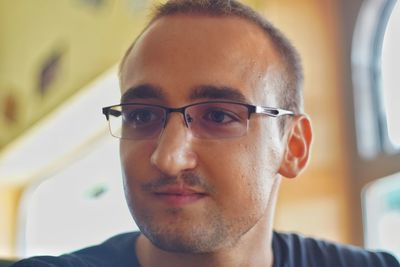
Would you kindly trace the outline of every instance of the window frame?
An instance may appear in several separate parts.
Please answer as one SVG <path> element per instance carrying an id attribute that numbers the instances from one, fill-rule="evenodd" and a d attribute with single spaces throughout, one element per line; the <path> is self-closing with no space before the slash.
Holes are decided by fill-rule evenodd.
<path id="1" fill-rule="evenodd" d="M 382 75 L 381 60 L 384 37 L 389 20 L 397 0 L 368 0 L 363 2 L 360 8 L 354 31 L 351 56 L 354 99 L 354 110 L 357 140 L 357 147 L 359 155 L 366 159 L 373 159 L 380 156 L 378 154 L 395 154 L 400 152 L 400 148 L 391 143 L 389 136 L 387 124 L 387 118 L 383 96 L 382 87 Z"/>

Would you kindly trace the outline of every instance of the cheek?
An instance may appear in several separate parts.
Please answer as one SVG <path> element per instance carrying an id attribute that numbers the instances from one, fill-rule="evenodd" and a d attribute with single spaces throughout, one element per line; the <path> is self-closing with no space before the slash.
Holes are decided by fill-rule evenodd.
<path id="1" fill-rule="evenodd" d="M 275 153 L 270 153 L 268 146 L 258 143 L 251 139 L 245 139 L 222 145 L 218 149 L 218 145 L 213 147 L 209 154 L 208 161 L 202 164 L 206 169 L 208 178 L 213 179 L 212 183 L 214 184 L 217 191 L 217 200 L 226 211 L 231 211 L 233 217 L 243 212 L 244 208 L 247 212 L 256 213 L 262 212 L 266 208 L 267 202 L 276 173 L 275 160 L 270 157 L 274 157 Z"/>
<path id="2" fill-rule="evenodd" d="M 120 140 L 120 156 L 124 190 L 127 203 L 133 217 L 136 221 L 138 216 L 144 213 L 143 203 L 145 203 L 144 197 L 140 189 L 140 184 L 141 184 L 148 179 L 154 178 L 156 174 L 152 173 L 149 167 L 150 163 L 150 155 L 154 148 L 154 142 L 145 141 L 141 142 L 135 141 L 135 144 L 127 140 Z"/>
<path id="3" fill-rule="evenodd" d="M 130 140 L 120 140 L 120 156 L 122 171 L 124 177 L 125 183 L 129 184 L 137 182 L 141 179 L 148 179 L 152 175 L 149 171 L 150 160 L 151 154 L 154 149 L 154 142 L 145 140 L 140 142 L 135 141 L 134 145 Z"/>

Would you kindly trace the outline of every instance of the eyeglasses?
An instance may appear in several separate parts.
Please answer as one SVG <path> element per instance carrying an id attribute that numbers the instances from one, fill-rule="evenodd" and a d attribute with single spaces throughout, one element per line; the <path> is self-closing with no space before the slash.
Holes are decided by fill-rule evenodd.
<path id="1" fill-rule="evenodd" d="M 208 102 L 195 103 L 179 108 L 173 108 L 157 105 L 134 103 L 128 103 L 104 107 L 102 110 L 108 122 L 111 135 L 118 138 L 135 140 L 152 139 L 158 137 L 166 125 L 170 113 L 174 112 L 178 112 L 182 114 L 186 125 L 195 137 L 203 139 L 221 139 L 238 137 L 243 136 L 247 133 L 249 119 L 253 113 L 266 115 L 272 117 L 278 117 L 286 115 L 295 115 L 291 111 L 275 108 L 265 107 L 233 102 L 219 101 L 210 101 Z"/>

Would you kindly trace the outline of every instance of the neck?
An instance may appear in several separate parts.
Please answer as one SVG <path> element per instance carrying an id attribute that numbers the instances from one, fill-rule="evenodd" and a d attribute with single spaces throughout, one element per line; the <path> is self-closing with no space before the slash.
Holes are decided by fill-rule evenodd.
<path id="1" fill-rule="evenodd" d="M 231 247 L 221 249 L 208 253 L 191 254 L 183 253 L 170 252 L 162 250 L 153 245 L 144 235 L 140 235 L 136 244 L 136 254 L 142 267 L 156 267 L 160 266 L 169 267 L 182 267 L 186 266 L 197 267 L 213 266 L 218 267 L 229 267 L 250 266 L 259 267 L 272 266 L 273 262 L 272 239 L 272 227 L 274 210 L 280 178 L 277 178 L 272 189 L 266 210 L 262 218 Z"/>

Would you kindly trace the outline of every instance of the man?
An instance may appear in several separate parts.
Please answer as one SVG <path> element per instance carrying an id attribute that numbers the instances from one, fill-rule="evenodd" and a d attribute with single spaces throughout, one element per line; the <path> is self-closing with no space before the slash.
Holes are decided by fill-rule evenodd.
<path id="1" fill-rule="evenodd" d="M 121 104 L 104 108 L 103 111 L 109 121 L 112 135 L 120 138 L 120 152 L 126 196 L 131 213 L 141 232 L 118 235 L 100 245 L 58 257 L 38 257 L 19 262 L 15 266 L 136 266 L 148 267 L 217 266 L 400 266 L 390 254 L 369 252 L 358 248 L 309 239 L 297 235 L 276 233 L 272 228 L 274 209 L 281 177 L 296 177 L 307 164 L 312 136 L 309 118 L 303 114 L 302 93 L 302 71 L 296 51 L 279 31 L 249 8 L 235 1 L 195 0 L 178 0 L 169 2 L 159 8 L 150 23 L 127 52 L 120 66 Z"/>

